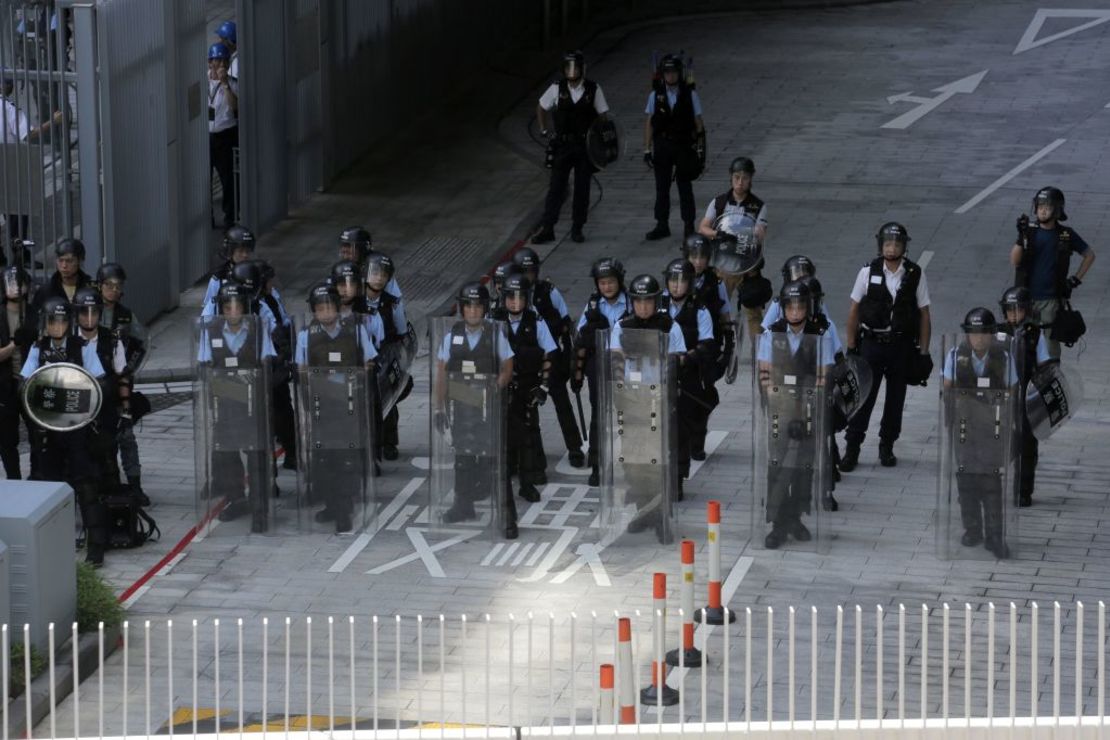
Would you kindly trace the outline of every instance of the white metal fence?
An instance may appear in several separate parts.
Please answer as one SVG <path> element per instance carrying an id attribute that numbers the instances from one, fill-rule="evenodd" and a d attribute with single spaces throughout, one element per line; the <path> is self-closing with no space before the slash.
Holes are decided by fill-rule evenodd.
<path id="1" fill-rule="evenodd" d="M 80 638 L 75 630 L 51 630 L 45 669 L 50 691 L 26 691 L 3 710 L 3 740 L 30 724 L 34 737 L 121 736 L 253 731 L 294 734 L 308 730 L 342 736 L 457 736 L 502 737 L 506 727 L 535 735 L 687 734 L 852 737 L 930 736 L 959 731 L 962 737 L 1102 736 L 1105 722 L 1105 605 L 1088 610 L 1083 604 L 996 608 L 994 604 L 884 609 L 744 608 L 730 627 L 699 625 L 694 641 L 706 660 L 701 668 L 688 668 L 681 650 L 665 681 L 679 693 L 675 705 L 663 707 L 664 691 L 646 704 L 640 694 L 651 683 L 651 663 L 665 664 L 666 652 L 680 644 L 684 613 L 576 614 L 537 613 L 461 616 L 233 620 L 181 618 L 133 623 Z M 29 631 L 2 627 L 2 684 L 10 696 L 12 650 L 31 643 Z M 630 644 L 622 651 L 616 622 L 623 616 L 631 620 Z M 614 686 L 599 686 L 601 665 L 616 664 Z M 21 668 L 29 672 L 33 655 L 24 649 Z M 622 716 L 639 727 L 614 727 Z"/>

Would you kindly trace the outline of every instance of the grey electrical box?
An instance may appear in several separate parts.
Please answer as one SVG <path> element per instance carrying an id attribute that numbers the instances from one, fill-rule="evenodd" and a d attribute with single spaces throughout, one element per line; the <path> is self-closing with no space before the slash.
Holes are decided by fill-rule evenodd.
<path id="1" fill-rule="evenodd" d="M 7 546 L 0 540 L 0 624 L 10 625 L 10 581 L 9 552 Z M 9 625 L 9 636 L 11 629 Z"/>
<path id="2" fill-rule="evenodd" d="M 21 632 L 23 623 L 30 624 L 31 642 L 45 652 L 48 647 L 48 625 L 53 622 L 57 633 L 68 634 L 75 616 L 76 594 L 75 528 L 74 493 L 68 485 L 58 482 L 4 481 L 0 486 L 0 540 L 7 545 L 10 604 L 10 634 Z"/>

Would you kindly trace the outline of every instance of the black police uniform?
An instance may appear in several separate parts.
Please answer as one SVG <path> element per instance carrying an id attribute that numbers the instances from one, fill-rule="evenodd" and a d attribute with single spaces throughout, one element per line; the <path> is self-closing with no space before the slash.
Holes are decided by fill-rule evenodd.
<path id="1" fill-rule="evenodd" d="M 806 456 L 804 448 L 795 458 L 796 465 L 769 465 L 767 471 L 768 481 L 765 520 L 773 525 L 774 531 L 781 534 L 792 531 L 801 521 L 801 516 L 812 511 L 813 466 L 804 464 Z M 772 355 L 770 381 L 772 385 L 784 385 L 786 369 L 816 373 L 820 340 L 825 331 L 820 324 L 808 318 L 802 330 L 803 338 L 796 352 L 792 353 L 786 333 L 792 331 L 784 317 L 770 325 L 768 331 L 772 333 L 771 349 Z M 804 424 L 806 420 L 804 409 L 797 405 L 793 408 L 782 408 L 774 410 L 788 418 L 780 418 L 780 426 L 789 429 L 792 423 Z M 802 387 L 816 387 L 817 379 L 814 373 L 807 377 L 797 377 L 792 384 Z M 814 440 L 809 461 L 815 459 L 817 444 L 826 444 L 826 439 Z M 790 461 L 791 455 L 774 453 L 774 457 Z M 790 445 L 790 439 L 780 439 L 778 444 Z"/>
<path id="2" fill-rule="evenodd" d="M 672 319 L 680 328 L 688 351 L 686 358 L 678 371 L 677 429 L 677 461 L 680 480 L 689 477 L 691 455 L 694 439 L 700 439 L 701 447 L 695 449 L 703 449 L 709 416 L 719 400 L 711 383 L 708 379 L 717 353 L 712 341 L 700 342 L 697 317 L 702 307 L 695 297 L 687 297 Z M 664 295 L 661 300 L 661 313 L 670 318 L 669 311 L 674 301 L 670 295 Z"/>
<path id="3" fill-rule="evenodd" d="M 573 101 L 568 81 L 563 79 L 558 82 L 558 93 L 557 102 L 553 112 L 555 129 L 554 148 L 549 188 L 546 198 L 542 224 L 546 228 L 552 228 L 557 222 L 565 198 L 570 172 L 574 171 L 574 187 L 572 201 L 572 226 L 578 230 L 587 222 L 591 181 L 595 169 L 588 157 L 586 146 L 586 136 L 590 126 L 597 117 L 594 102 L 598 87 L 595 81 L 583 78 L 584 92 L 577 102 Z"/>
<path id="4" fill-rule="evenodd" d="M 393 407 L 381 420 L 378 437 L 376 441 L 379 450 L 389 446 L 395 448 L 399 446 L 399 403 L 409 397 L 414 386 L 411 373 L 405 386 Z M 404 340 L 408 328 L 397 326 L 394 317 L 394 310 L 399 301 L 397 297 L 383 291 L 380 295 L 377 311 L 381 318 L 383 323 L 385 337 L 384 344 L 400 343 Z"/>
<path id="5" fill-rule="evenodd" d="M 691 175 L 697 168 L 697 158 L 693 148 L 697 131 L 692 89 L 680 78 L 675 106 L 670 105 L 667 93 L 667 86 L 663 80 L 656 80 L 653 85 L 654 99 L 654 112 L 651 117 L 653 144 L 653 166 L 656 188 L 654 216 L 658 224 L 664 225 L 668 222 L 670 210 L 670 190 L 672 179 L 678 187 L 681 218 L 691 232 L 696 215 Z"/>
<path id="6" fill-rule="evenodd" d="M 454 467 L 455 507 L 473 509 L 473 503 L 490 495 L 497 477 L 496 465 L 504 450 L 506 440 L 499 440 L 500 450 L 491 448 L 491 440 L 483 414 L 495 410 L 480 408 L 467 403 L 453 404 L 450 394 L 446 400 L 451 409 L 453 444 L 455 450 Z M 449 394 L 456 380 L 460 388 L 494 382 L 500 371 L 496 349 L 491 350 L 489 345 L 498 341 L 492 324 L 483 321 L 480 338 L 472 349 L 467 338 L 466 322 L 460 321 L 452 325 L 449 355 L 444 367 L 447 373 Z M 517 515 L 510 477 L 505 474 L 503 525 L 507 528 L 516 526 Z M 507 414 L 507 403 L 502 395 L 501 414 Z M 474 376 L 486 376 L 480 380 Z"/>
<path id="7" fill-rule="evenodd" d="M 922 277 L 922 269 L 904 256 L 901 263 L 905 271 L 896 296 L 892 298 L 885 282 L 883 257 L 879 256 L 870 262 L 867 290 L 859 305 L 860 337 L 859 348 L 862 356 L 870 365 L 873 375 L 871 391 L 863 405 L 848 423 L 846 437 L 847 445 L 858 448 L 864 440 L 881 382 L 885 379 L 886 389 L 884 409 L 879 432 L 880 445 L 892 445 L 900 436 L 907 385 L 913 372 L 920 327 L 920 308 L 917 303 L 916 293 Z"/>
<path id="8" fill-rule="evenodd" d="M 100 472 L 100 488 L 103 494 L 112 494 L 119 485 L 119 468 L 117 463 L 118 447 L 116 434 L 119 424 L 120 388 L 121 376 L 116 373 L 114 365 L 114 352 L 117 340 L 111 330 L 98 326 L 95 350 L 104 372 L 104 376 L 100 380 L 102 391 L 102 402 L 100 410 L 94 422 L 90 441 L 92 446 L 90 451 Z"/>
<path id="9" fill-rule="evenodd" d="M 509 388 L 507 431 L 508 475 L 518 474 L 522 493 L 532 487 L 546 483 L 546 459 L 539 420 L 539 407 L 532 402 L 534 390 L 543 385 L 546 377 L 544 365 L 547 358 L 538 341 L 538 325 L 541 320 L 535 312 L 526 309 L 520 316 L 516 329 L 512 328 L 511 317 L 507 310 L 500 309 L 491 313 L 492 318 L 506 322 L 509 343 L 513 353 L 513 378 Z"/>
<path id="10" fill-rule="evenodd" d="M 1004 535 L 1002 489 L 997 470 L 1005 465 L 1006 460 L 986 458 L 983 453 L 989 445 L 957 445 L 957 461 L 958 469 L 956 473 L 962 524 L 966 532 L 984 535 L 987 542 L 1002 545 Z M 1009 354 L 1004 350 L 992 346 L 988 351 L 986 359 L 986 374 L 982 379 L 977 375 L 972 362 L 972 349 L 966 341 L 957 346 L 954 370 L 956 386 L 963 388 L 981 388 L 984 392 L 1008 389 Z M 972 393 L 949 395 L 949 402 L 955 406 L 954 415 L 966 425 L 960 431 L 970 439 L 990 439 L 995 437 L 995 406 L 979 401 Z M 989 379 L 989 389 L 979 385 L 983 379 Z"/>
<path id="11" fill-rule="evenodd" d="M 286 453 L 284 467 L 292 470 L 297 459 L 296 447 L 297 441 L 295 412 L 293 406 L 290 387 L 291 374 L 290 369 L 293 357 L 293 346 L 292 327 L 283 324 L 282 317 L 285 313 L 278 299 L 269 293 L 261 292 L 255 303 L 265 303 L 275 318 L 275 328 L 271 337 L 277 357 L 274 362 L 272 381 L 272 393 L 274 433 Z"/>
<path id="12" fill-rule="evenodd" d="M 365 468 L 365 455 L 361 449 L 320 449 L 312 452 L 319 475 L 311 483 L 309 498 L 311 504 L 324 503 L 327 511 L 336 522 L 338 532 L 350 531 L 352 526 L 353 498 L 362 488 L 362 482 L 367 479 L 368 472 Z M 307 328 L 307 358 L 309 366 L 314 368 L 343 367 L 363 368 L 363 354 L 359 339 L 359 321 L 339 320 L 339 332 L 332 338 L 321 323 L 314 319 Z M 322 491 L 315 487 L 323 482 Z"/>
<path id="13" fill-rule="evenodd" d="M 589 297 L 585 313 L 585 322 L 579 330 L 577 348 L 585 351 L 585 361 L 581 365 L 588 388 L 588 395 L 591 408 L 588 441 L 588 463 L 596 476 L 598 472 L 598 414 L 599 390 L 597 374 L 596 339 L 597 331 L 605 331 L 611 328 L 609 321 L 600 308 L 600 302 L 607 300 L 598 291 Z M 624 295 L 628 307 L 632 305 L 622 287 L 617 299 Z"/>
<path id="14" fill-rule="evenodd" d="M 562 435 L 568 452 L 580 452 L 583 441 L 570 399 L 567 386 L 570 374 L 570 364 L 573 360 L 574 350 L 571 335 L 572 322 L 569 316 L 562 316 L 553 304 L 551 296 L 555 286 L 550 280 L 542 279 L 533 285 L 532 304 L 546 324 L 558 347 L 550 356 L 551 362 L 548 384 L 549 394 L 555 410 Z"/>
<path id="15" fill-rule="evenodd" d="M 33 439 L 35 427 L 23 411 L 19 396 L 19 389 L 22 378 L 20 374 L 21 367 L 38 335 L 31 327 L 39 326 L 38 315 L 32 306 L 24 301 L 22 307 L 23 314 L 18 327 L 12 328 L 8 320 L 6 306 L 0 309 L 0 347 L 6 346 L 9 341 L 14 342 L 16 353 L 0 364 L 0 455 L 7 479 L 21 480 L 22 474 L 18 445 L 20 440 L 19 423 L 22 416 L 27 431 L 28 439 Z M 37 469 L 39 448 L 33 443 L 30 448 L 32 475 Z"/>
<path id="16" fill-rule="evenodd" d="M 64 481 L 75 490 L 87 537 L 88 560 L 99 563 L 108 543 L 109 512 L 102 502 L 98 482 L 100 476 L 99 457 L 92 454 L 96 448 L 93 425 L 88 425 L 79 429 L 66 432 L 55 432 L 36 426 L 30 442 L 37 454 L 33 454 L 32 480 Z M 43 337 L 35 343 L 39 351 L 39 367 L 60 362 L 69 363 L 83 367 L 84 339 L 70 334 L 65 338 L 63 347 L 56 347 L 51 337 Z"/>
<path id="17" fill-rule="evenodd" d="M 1028 387 L 1037 366 L 1037 346 L 1039 341 L 1041 330 L 1034 321 L 1028 319 L 1016 326 L 1007 324 L 1002 327 L 1005 332 L 1014 337 L 1018 355 L 1015 360 L 1022 402 L 1022 430 L 1017 498 L 1021 506 L 1031 506 L 1031 499 L 1035 484 L 1035 474 L 1039 456 L 1039 444 L 1027 417 L 1025 399 Z"/>

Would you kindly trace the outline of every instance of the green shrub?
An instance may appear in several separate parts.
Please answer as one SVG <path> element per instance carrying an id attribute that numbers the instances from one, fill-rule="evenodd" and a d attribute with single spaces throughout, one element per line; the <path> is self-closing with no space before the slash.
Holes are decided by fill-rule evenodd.
<path id="1" fill-rule="evenodd" d="M 25 687 L 24 664 L 24 645 L 21 637 L 18 642 L 12 644 L 10 650 L 9 698 L 14 698 L 23 693 Z M 46 667 L 46 660 L 36 647 L 31 646 L 31 656 L 30 660 L 32 680 L 44 671 Z"/>
<path id="2" fill-rule="evenodd" d="M 101 621 L 107 630 L 120 626 L 123 620 L 124 611 L 111 588 L 89 564 L 77 563 L 77 574 L 76 620 L 79 632 L 96 632 Z"/>

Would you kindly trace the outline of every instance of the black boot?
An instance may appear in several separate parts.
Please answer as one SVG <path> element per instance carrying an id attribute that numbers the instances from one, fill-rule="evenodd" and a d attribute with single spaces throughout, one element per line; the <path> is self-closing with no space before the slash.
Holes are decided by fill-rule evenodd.
<path id="1" fill-rule="evenodd" d="M 553 227 L 545 225 L 532 237 L 531 242 L 534 244 L 544 244 L 549 243 L 555 240 L 555 235 L 553 229 Z"/>
<path id="2" fill-rule="evenodd" d="M 897 458 L 893 452 L 893 443 L 884 442 L 880 442 L 879 449 L 879 456 L 880 464 L 884 467 L 893 467 L 897 465 Z"/>
<path id="3" fill-rule="evenodd" d="M 860 450 L 860 446 L 856 443 L 848 442 L 846 446 L 844 454 L 841 458 L 838 467 L 839 471 L 844 472 L 850 472 L 857 467 Z"/>
<path id="4" fill-rule="evenodd" d="M 572 227 L 570 237 L 573 242 L 578 243 L 583 243 L 585 239 L 583 232 L 583 228 L 581 224 L 574 224 Z"/>
<path id="5" fill-rule="evenodd" d="M 645 234 L 645 239 L 649 241 L 656 241 L 670 236 L 669 225 L 665 222 L 659 221 L 653 229 Z"/>
<path id="6" fill-rule="evenodd" d="M 140 476 L 128 476 L 128 484 L 133 495 L 136 499 L 139 505 L 143 507 L 150 507 L 151 501 L 142 489 Z"/>

